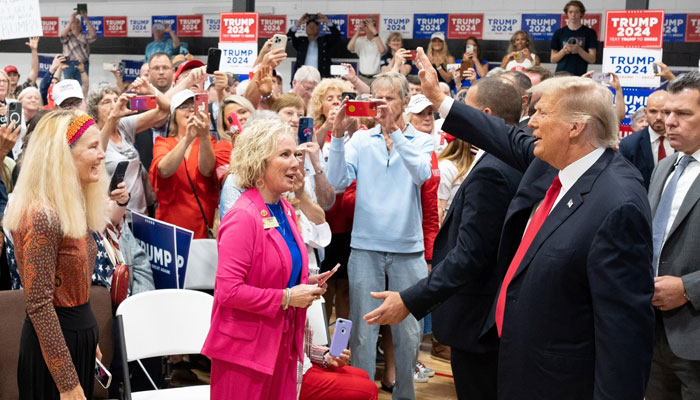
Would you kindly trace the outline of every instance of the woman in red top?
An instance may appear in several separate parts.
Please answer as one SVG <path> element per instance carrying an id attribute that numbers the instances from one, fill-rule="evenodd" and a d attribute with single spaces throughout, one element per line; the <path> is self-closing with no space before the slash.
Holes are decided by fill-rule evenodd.
<path id="1" fill-rule="evenodd" d="M 150 168 L 149 177 L 155 191 L 158 203 L 155 218 L 194 231 L 194 238 L 207 238 L 207 229 L 211 228 L 219 195 L 219 187 L 215 173 L 215 156 L 214 151 L 215 139 L 209 135 L 209 117 L 207 111 L 195 113 L 194 93 L 188 89 L 174 95 L 171 104 L 171 115 L 168 138 L 157 137 L 153 149 L 153 161 Z"/>
<path id="2" fill-rule="evenodd" d="M 98 348 L 98 326 L 89 304 L 89 292 L 97 249 L 90 231 L 103 231 L 105 224 L 105 207 L 108 190 L 104 162 L 105 154 L 99 143 L 99 133 L 92 118 L 79 111 L 51 111 L 41 119 L 29 141 L 18 181 L 3 221 L 14 237 L 15 255 L 26 297 L 27 314 L 21 334 L 18 370 L 18 385 L 21 399 L 80 399 L 93 398 L 95 356 L 102 358 Z"/>

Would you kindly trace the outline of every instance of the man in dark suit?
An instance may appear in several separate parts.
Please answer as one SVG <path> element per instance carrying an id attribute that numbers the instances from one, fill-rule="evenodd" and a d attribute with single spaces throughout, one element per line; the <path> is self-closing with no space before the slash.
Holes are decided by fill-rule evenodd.
<path id="1" fill-rule="evenodd" d="M 647 127 L 635 132 L 620 141 L 619 152 L 632 163 L 641 173 L 644 180 L 645 187 L 648 188 L 653 169 L 662 160 L 668 155 L 672 154 L 674 150 L 666 139 L 665 134 L 666 132 L 665 121 L 666 116 L 663 111 L 668 93 L 663 90 L 659 90 L 652 93 L 647 100 L 647 107 L 644 111 L 645 117 L 648 123 Z"/>
<path id="2" fill-rule="evenodd" d="M 320 13 L 316 14 L 305 14 L 297 21 L 296 25 L 290 28 L 287 35 L 297 53 L 296 62 L 296 68 L 306 65 L 312 66 L 318 70 L 323 78 L 331 77 L 330 71 L 331 59 L 331 48 L 340 40 L 340 32 L 333 22 L 328 19 L 325 15 Z M 330 29 L 330 35 L 319 36 L 319 23 L 324 23 Z M 306 24 L 305 32 L 307 36 L 296 36 L 297 30 L 302 24 Z"/>
<path id="3" fill-rule="evenodd" d="M 498 119 L 447 98 L 439 91 L 436 73 L 421 48 L 417 56 L 424 93 L 446 118 L 443 128 L 457 137 L 474 144 L 525 173 L 507 212 L 499 247 L 499 265 L 507 270 L 498 293 L 492 320 L 486 323 L 485 330 L 496 329 L 501 337 L 498 365 L 498 399 L 642 399 L 649 375 L 653 345 L 654 313 L 650 302 L 653 295 L 651 213 L 640 174 L 613 149 L 617 144 L 618 126 L 610 92 L 603 86 L 591 80 L 574 77 L 553 78 L 539 84 L 532 92 L 542 94 L 529 125 L 534 129 L 532 137 Z"/>
<path id="4" fill-rule="evenodd" d="M 668 399 L 700 399 L 700 246 L 700 206 L 700 120 L 700 72 L 694 71 L 675 78 L 668 86 L 669 94 L 664 106 L 667 139 L 678 153 L 661 160 L 652 175 L 649 196 L 653 215 L 654 267 L 656 271 L 655 291 L 652 303 L 657 309 L 655 345 L 649 385 L 645 398 L 649 400 Z"/>
<path id="5" fill-rule="evenodd" d="M 498 351 L 498 339 L 494 332 L 480 339 L 480 333 L 489 313 L 504 272 L 497 265 L 498 242 L 507 209 L 523 174 L 484 151 L 479 151 L 473 167 L 457 191 L 435 241 L 433 257 L 434 266 L 430 275 L 402 292 L 384 292 L 373 294 L 375 298 L 386 299 L 382 305 L 365 316 L 369 323 L 390 324 L 400 323 L 410 312 L 419 320 L 432 311 L 433 319 L 433 332 L 440 343 L 451 346 L 451 364 L 458 398 L 475 400 L 495 398 Z M 521 103 L 518 90 L 510 83 L 497 78 L 481 78 L 467 93 L 466 103 L 484 112 L 504 119 L 508 124 L 516 125 L 520 116 Z"/>

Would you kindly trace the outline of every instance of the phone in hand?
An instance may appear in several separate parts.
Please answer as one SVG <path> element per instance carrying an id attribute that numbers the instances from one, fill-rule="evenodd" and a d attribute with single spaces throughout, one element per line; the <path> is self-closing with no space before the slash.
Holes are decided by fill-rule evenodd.
<path id="1" fill-rule="evenodd" d="M 356 98 L 356 93 L 354 92 L 342 92 L 341 99 L 341 100 L 347 97 L 349 101 L 350 100 L 355 100 Z"/>
<path id="2" fill-rule="evenodd" d="M 406 56 L 406 60 L 415 60 L 416 58 L 416 50 L 409 50 L 409 53 L 407 57 Z"/>
<path id="3" fill-rule="evenodd" d="M 613 81 L 613 78 L 611 73 L 610 73 L 597 72 L 593 74 L 591 78 L 595 81 L 601 83 L 609 83 Z"/>
<path id="4" fill-rule="evenodd" d="M 341 65 L 331 65 L 330 70 L 331 75 L 336 76 L 344 76 L 349 74 L 349 69 L 347 66 Z"/>
<path id="5" fill-rule="evenodd" d="M 231 133 L 237 133 L 242 131 L 242 126 L 240 122 L 236 113 L 232 112 L 227 115 L 227 120 L 229 124 L 229 129 Z"/>
<path id="6" fill-rule="evenodd" d="M 108 72 L 114 72 L 119 70 L 119 64 L 117 63 L 103 63 L 103 69 Z"/>
<path id="7" fill-rule="evenodd" d="M 7 105 L 8 113 L 7 123 L 9 124 L 13 121 L 15 121 L 15 127 L 21 126 L 22 122 L 22 103 L 17 101 L 12 101 Z"/>
<path id="8" fill-rule="evenodd" d="M 148 110 L 157 108 L 157 103 L 156 96 L 152 95 L 145 95 L 143 96 L 136 96 L 131 98 L 127 104 L 127 108 L 130 110 Z"/>
<path id="9" fill-rule="evenodd" d="M 206 74 L 214 74 L 214 72 L 218 71 L 220 67 L 220 63 L 222 52 L 222 50 L 218 48 L 208 48 L 207 63 Z"/>
<path id="10" fill-rule="evenodd" d="M 114 172 L 112 175 L 109 187 L 109 195 L 113 191 L 117 189 L 118 184 L 124 181 L 125 174 L 129 164 L 129 161 L 124 160 L 119 162 L 116 167 Z"/>
<path id="11" fill-rule="evenodd" d="M 78 3 L 75 10 L 79 13 L 77 14 L 87 13 L 87 4 L 85 3 Z"/>
<path id="12" fill-rule="evenodd" d="M 652 64 L 653 66 L 653 73 L 656 74 L 661 74 L 661 67 L 657 64 Z"/>
<path id="13" fill-rule="evenodd" d="M 466 47 L 466 52 L 473 52 L 474 50 L 474 46 L 470 44 L 469 43 Z"/>
<path id="14" fill-rule="evenodd" d="M 165 25 L 162 23 L 157 22 L 159 23 L 153 23 L 153 29 L 158 30 L 165 30 Z"/>
<path id="15" fill-rule="evenodd" d="M 59 58 L 61 63 L 64 64 L 68 64 L 69 62 L 67 57 L 65 56 L 60 56 L 60 58 Z"/>
<path id="16" fill-rule="evenodd" d="M 329 351 L 329 354 L 335 357 L 340 357 L 345 349 L 347 348 L 350 336 L 352 325 L 352 321 L 341 318 L 337 318 L 334 332 Z"/>
<path id="17" fill-rule="evenodd" d="M 370 101 L 365 101 L 351 100 L 346 103 L 346 115 L 356 117 L 377 117 L 377 103 Z"/>
<path id="18" fill-rule="evenodd" d="M 339 263 L 334 266 L 334 267 L 326 277 L 317 283 L 317 286 L 321 287 L 338 271 L 340 267 L 340 263 Z"/>
<path id="19" fill-rule="evenodd" d="M 204 93 L 197 93 L 194 98 L 195 112 L 199 113 L 200 112 L 205 112 L 207 111 L 208 101 L 208 94 Z"/>
<path id="20" fill-rule="evenodd" d="M 298 132 L 298 144 L 301 144 L 313 141 L 313 127 L 314 119 L 310 117 L 303 117 L 299 119 Z"/>
<path id="21" fill-rule="evenodd" d="M 271 50 L 281 49 L 285 49 L 287 44 L 287 36 L 282 34 L 276 34 L 272 37 L 271 41 L 272 40 Z"/>

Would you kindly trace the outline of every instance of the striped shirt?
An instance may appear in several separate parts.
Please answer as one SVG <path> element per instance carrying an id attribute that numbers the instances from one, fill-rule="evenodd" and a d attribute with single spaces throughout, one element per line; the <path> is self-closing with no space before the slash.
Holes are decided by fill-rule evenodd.
<path id="1" fill-rule="evenodd" d="M 70 30 L 67 35 L 60 38 L 63 48 L 62 54 L 70 60 L 85 62 L 89 60 L 90 51 L 89 50 L 89 44 L 95 42 L 96 37 L 90 37 L 88 33 L 82 33 L 76 36 Z"/>

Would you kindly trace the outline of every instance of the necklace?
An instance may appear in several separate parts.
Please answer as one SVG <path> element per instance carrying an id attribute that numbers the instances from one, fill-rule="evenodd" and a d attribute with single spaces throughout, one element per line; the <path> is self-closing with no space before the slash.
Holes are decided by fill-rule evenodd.
<path id="1" fill-rule="evenodd" d="M 286 225 L 287 225 L 284 214 L 284 211 L 280 203 L 279 208 L 275 205 L 271 209 L 270 204 L 266 204 L 266 206 L 271 215 L 276 219 L 278 224 L 277 229 L 283 236 L 287 234 Z M 279 213 L 274 211 L 279 210 Z"/>

